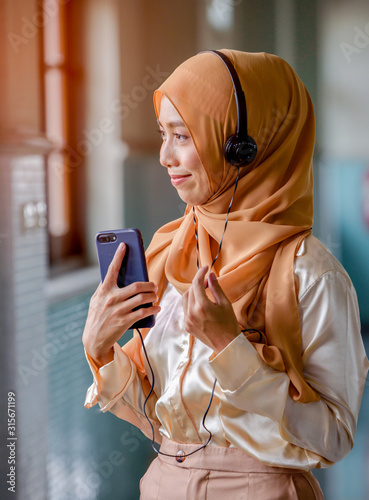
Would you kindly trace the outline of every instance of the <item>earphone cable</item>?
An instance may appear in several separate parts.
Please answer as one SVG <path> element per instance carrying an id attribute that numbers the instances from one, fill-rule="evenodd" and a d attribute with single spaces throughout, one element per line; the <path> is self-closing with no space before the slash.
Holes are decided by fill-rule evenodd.
<path id="1" fill-rule="evenodd" d="M 222 245 L 225 232 L 227 228 L 229 218 L 229 214 L 233 203 L 239 179 L 240 167 L 237 167 L 237 175 L 231 200 L 228 207 L 225 224 L 222 236 L 219 245 L 217 254 L 213 260 L 210 267 L 209 272 L 210 273 L 220 253 Z M 193 205 L 193 218 L 195 229 L 196 246 L 197 262 L 197 270 L 199 270 L 199 248 L 198 241 L 197 224 L 195 214 L 195 209 Z"/>
<path id="2" fill-rule="evenodd" d="M 152 441 L 151 445 L 154 451 L 159 454 L 175 458 L 179 458 L 175 455 L 167 454 L 162 452 L 155 447 L 155 433 L 153 425 L 146 412 L 146 406 L 149 399 L 154 390 L 155 380 L 154 372 L 149 359 L 140 329 L 136 328 L 140 338 L 144 354 L 148 364 L 151 373 L 152 379 L 150 390 L 145 399 L 143 407 L 144 414 L 151 428 L 152 434 Z M 217 379 L 215 378 L 212 389 L 210 399 L 202 420 L 202 425 L 209 434 L 209 437 L 205 444 L 188 454 L 181 455 L 181 459 L 191 455 L 204 448 L 208 445 L 212 438 L 212 434 L 205 424 L 206 417 L 210 409 L 214 395 Z M 224 229 L 219 245 L 217 254 L 211 264 L 209 272 L 210 272 L 220 253 L 223 241 L 224 235 L 228 225 L 229 215 L 234 199 L 239 179 L 239 174 L 240 170 L 237 166 L 237 175 L 231 200 L 228 207 Z M 194 206 L 193 207 L 193 218 L 195 229 L 196 246 L 197 266 L 197 271 L 199 268 L 199 251 L 198 238 L 197 225 Z"/>
<path id="3" fill-rule="evenodd" d="M 143 338 L 139 328 L 135 328 L 139 334 L 141 342 L 145 357 L 147 361 L 151 374 L 152 378 L 151 387 L 149 392 L 145 399 L 143 407 L 144 414 L 151 428 L 152 434 L 152 441 L 151 445 L 154 451 L 159 454 L 175 458 L 178 458 L 178 456 L 164 453 L 159 450 L 155 447 L 155 433 L 154 428 L 150 419 L 147 414 L 146 410 L 146 406 L 149 399 L 154 389 L 155 379 L 154 373 L 147 352 L 146 348 L 144 344 Z M 215 378 L 209 402 L 206 410 L 203 417 L 202 421 L 202 425 L 207 432 L 209 433 L 209 437 L 206 443 L 190 453 L 182 455 L 180 458 L 183 459 L 191 455 L 204 448 L 208 445 L 212 438 L 212 434 L 210 430 L 206 427 L 205 422 L 206 417 L 210 409 L 214 394 L 216 385 L 217 379 Z"/>
<path id="4" fill-rule="evenodd" d="M 195 230 L 196 246 L 196 253 L 197 261 L 196 259 L 197 266 L 197 270 L 199 270 L 199 250 L 198 241 L 197 224 L 195 214 L 195 210 L 193 205 L 193 218 Z"/>
<path id="5" fill-rule="evenodd" d="M 225 232 L 227 228 L 229 216 L 230 211 L 233 204 L 234 198 L 238 183 L 239 179 L 239 174 L 240 170 L 238 166 L 237 168 L 237 175 L 233 192 L 232 198 L 229 205 L 227 212 L 226 220 L 223 232 L 219 245 L 218 252 L 216 256 L 213 260 L 209 271 L 210 272 L 212 268 L 220 253 L 222 245 Z"/>

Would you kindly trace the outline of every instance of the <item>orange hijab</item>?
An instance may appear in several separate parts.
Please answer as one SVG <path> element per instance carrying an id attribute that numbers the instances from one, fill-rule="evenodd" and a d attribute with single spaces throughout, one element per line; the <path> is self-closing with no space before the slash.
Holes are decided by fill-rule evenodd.
<path id="1" fill-rule="evenodd" d="M 263 53 L 248 53 L 232 50 L 221 50 L 229 57 L 237 72 L 246 98 L 248 122 L 248 134 L 256 141 L 258 149 L 256 158 L 250 166 L 241 168 L 239 181 L 221 251 L 213 269 L 223 290 L 232 304 L 241 329 L 256 328 L 265 333 L 261 342 L 258 335 L 249 334 L 248 338 L 265 362 L 276 369 L 287 373 L 290 379 L 290 394 L 294 400 L 304 403 L 318 400 L 319 396 L 306 381 L 303 375 L 300 321 L 297 300 L 298 289 L 294 277 L 294 259 L 303 239 L 310 234 L 313 221 L 313 188 L 312 159 L 315 136 L 314 113 L 309 94 L 300 79 L 289 65 L 279 57 Z M 210 184 L 212 196 L 206 203 L 195 207 L 199 244 L 199 265 L 210 265 L 215 256 L 223 233 L 227 209 L 232 196 L 237 169 L 226 162 L 223 153 L 225 140 L 236 131 L 237 116 L 233 85 L 224 63 L 213 53 L 201 53 L 189 59 L 179 66 L 154 94 L 155 112 L 159 116 L 161 96 L 165 95 L 174 105 L 190 132 Z M 163 293 L 168 281 L 182 294 L 189 288 L 196 273 L 196 243 L 192 210 L 192 206 L 187 206 L 184 216 L 167 224 L 156 232 L 147 251 L 147 259 L 150 279 L 159 286 L 159 298 Z M 141 348 L 135 337 L 125 349 L 142 368 Z M 219 170 L 223 171 L 220 187 L 216 187 L 213 179 Z"/>

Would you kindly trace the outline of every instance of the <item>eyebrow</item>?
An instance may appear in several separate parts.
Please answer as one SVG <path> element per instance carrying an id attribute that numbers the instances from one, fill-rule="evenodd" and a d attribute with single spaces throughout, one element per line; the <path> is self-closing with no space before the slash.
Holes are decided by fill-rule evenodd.
<path id="1" fill-rule="evenodd" d="M 167 122 L 167 127 L 172 128 L 180 127 L 184 127 L 187 128 L 183 121 L 179 120 L 177 121 L 172 121 L 168 123 Z M 158 120 L 157 121 L 158 125 L 161 126 L 162 126 L 161 122 Z"/>

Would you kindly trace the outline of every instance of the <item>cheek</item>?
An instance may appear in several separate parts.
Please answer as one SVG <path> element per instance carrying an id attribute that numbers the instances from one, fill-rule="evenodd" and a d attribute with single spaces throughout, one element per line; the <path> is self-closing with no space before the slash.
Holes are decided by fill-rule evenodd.
<path id="1" fill-rule="evenodd" d="M 195 151 L 188 156 L 188 166 L 193 175 L 195 175 L 197 179 L 206 180 L 207 180 L 207 174 L 198 156 L 196 151 Z"/>
<path id="2" fill-rule="evenodd" d="M 209 183 L 209 179 L 206 171 L 202 164 L 194 145 L 192 151 L 188 153 L 187 158 L 187 168 L 193 175 L 194 180 L 196 180 L 196 186 L 193 186 L 197 193 L 202 193 L 205 200 L 208 199 L 211 194 L 211 188 Z"/>
<path id="3" fill-rule="evenodd" d="M 201 181 L 203 188 L 204 192 L 206 192 L 210 193 L 210 186 L 208 178 L 205 171 L 203 170 L 201 173 Z"/>
<path id="4" fill-rule="evenodd" d="M 210 187 L 208 177 L 206 172 L 202 165 L 203 164 L 198 164 L 196 169 L 194 169 L 194 175 L 197 181 L 198 189 L 202 189 L 200 190 L 205 193 L 209 193 L 210 191 Z"/>

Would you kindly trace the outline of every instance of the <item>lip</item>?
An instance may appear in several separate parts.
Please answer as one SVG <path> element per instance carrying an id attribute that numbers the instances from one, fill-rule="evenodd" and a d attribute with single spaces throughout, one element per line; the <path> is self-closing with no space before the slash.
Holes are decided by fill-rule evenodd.
<path id="1" fill-rule="evenodd" d="M 186 181 L 190 176 L 191 178 L 191 174 L 186 174 L 188 175 L 171 175 L 171 182 L 173 186 L 177 186 L 181 184 Z"/>

